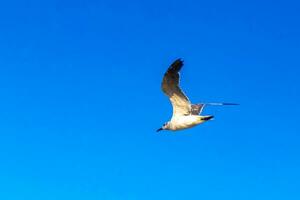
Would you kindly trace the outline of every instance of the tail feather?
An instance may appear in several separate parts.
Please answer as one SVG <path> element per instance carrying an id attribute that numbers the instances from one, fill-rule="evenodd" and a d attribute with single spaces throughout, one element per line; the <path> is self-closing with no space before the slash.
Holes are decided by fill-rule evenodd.
<path id="1" fill-rule="evenodd" d="M 201 119 L 205 121 L 206 121 L 210 120 L 214 118 L 214 116 L 210 115 L 208 116 L 202 116 Z"/>

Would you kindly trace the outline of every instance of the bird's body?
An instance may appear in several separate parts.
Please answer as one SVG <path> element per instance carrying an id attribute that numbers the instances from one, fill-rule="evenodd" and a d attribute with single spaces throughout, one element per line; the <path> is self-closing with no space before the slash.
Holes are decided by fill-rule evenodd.
<path id="1" fill-rule="evenodd" d="M 179 130 L 190 128 L 202 123 L 206 121 L 208 116 L 207 117 L 203 116 L 195 115 L 186 115 L 188 116 L 183 116 L 173 117 L 169 123 L 168 126 L 169 126 L 169 130 L 174 130 L 172 131 Z"/>
<path id="2" fill-rule="evenodd" d="M 183 65 L 183 62 L 179 59 L 178 59 L 172 63 L 165 74 L 162 83 L 162 89 L 164 93 L 168 96 L 171 102 L 173 109 L 173 115 L 170 121 L 166 123 L 159 129 L 156 131 L 165 130 L 170 130 L 174 131 L 179 130 L 190 128 L 202 123 L 208 121 L 214 117 L 210 115 L 206 116 L 200 115 L 205 105 L 236 105 L 238 104 L 226 103 L 206 103 L 192 104 L 187 97 L 179 87 L 179 72 Z"/>

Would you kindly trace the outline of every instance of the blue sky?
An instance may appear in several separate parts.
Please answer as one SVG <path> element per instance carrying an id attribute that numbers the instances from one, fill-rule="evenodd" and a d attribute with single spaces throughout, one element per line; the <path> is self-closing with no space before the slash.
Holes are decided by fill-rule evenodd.
<path id="1" fill-rule="evenodd" d="M 0 199 L 11 200 L 69 199 L 80 200 L 191 199 L 204 199 L 208 200 L 227 199 L 233 200 L 300 199 L 300 146 L 299 104 L 300 98 L 299 62 L 300 44 L 300 4 L 296 1 L 175 1 L 22 1 L 0 2 L 0 111 Z M 156 134 L 155 130 L 171 117 L 171 105 L 159 89 L 163 73 L 175 58 L 184 58 L 185 65 L 182 71 L 182 86 L 193 102 L 214 102 L 218 101 L 241 103 L 239 107 L 209 107 L 203 112 L 215 115 L 215 120 L 185 131 Z"/>

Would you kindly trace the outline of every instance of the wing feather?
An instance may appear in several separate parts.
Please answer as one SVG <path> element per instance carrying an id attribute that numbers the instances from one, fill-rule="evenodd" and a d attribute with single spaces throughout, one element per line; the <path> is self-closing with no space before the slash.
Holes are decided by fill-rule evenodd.
<path id="1" fill-rule="evenodd" d="M 189 115 L 191 112 L 191 104 L 188 98 L 180 88 L 179 84 L 180 78 L 179 72 L 183 65 L 183 61 L 180 59 L 178 59 L 172 63 L 165 74 L 163 78 L 162 85 L 162 89 L 164 93 L 168 96 L 171 102 L 173 109 L 173 117 L 177 115 Z"/>

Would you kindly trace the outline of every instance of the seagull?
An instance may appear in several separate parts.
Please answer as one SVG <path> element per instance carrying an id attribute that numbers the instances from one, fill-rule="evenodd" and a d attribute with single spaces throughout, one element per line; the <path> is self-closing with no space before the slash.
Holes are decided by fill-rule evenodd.
<path id="1" fill-rule="evenodd" d="M 224 105 L 239 105 L 234 103 L 205 103 L 191 104 L 188 98 L 181 89 L 179 85 L 179 81 L 180 77 L 179 72 L 183 66 L 183 62 L 181 59 L 177 59 L 170 65 L 168 69 L 164 75 L 161 86 L 162 90 L 169 98 L 173 108 L 173 114 L 171 120 L 163 124 L 163 126 L 156 131 L 167 130 L 175 131 L 190 128 L 210 120 L 215 116 L 211 115 L 207 115 L 203 116 L 200 115 L 203 109 L 207 105 L 211 105 L 215 106 Z"/>

